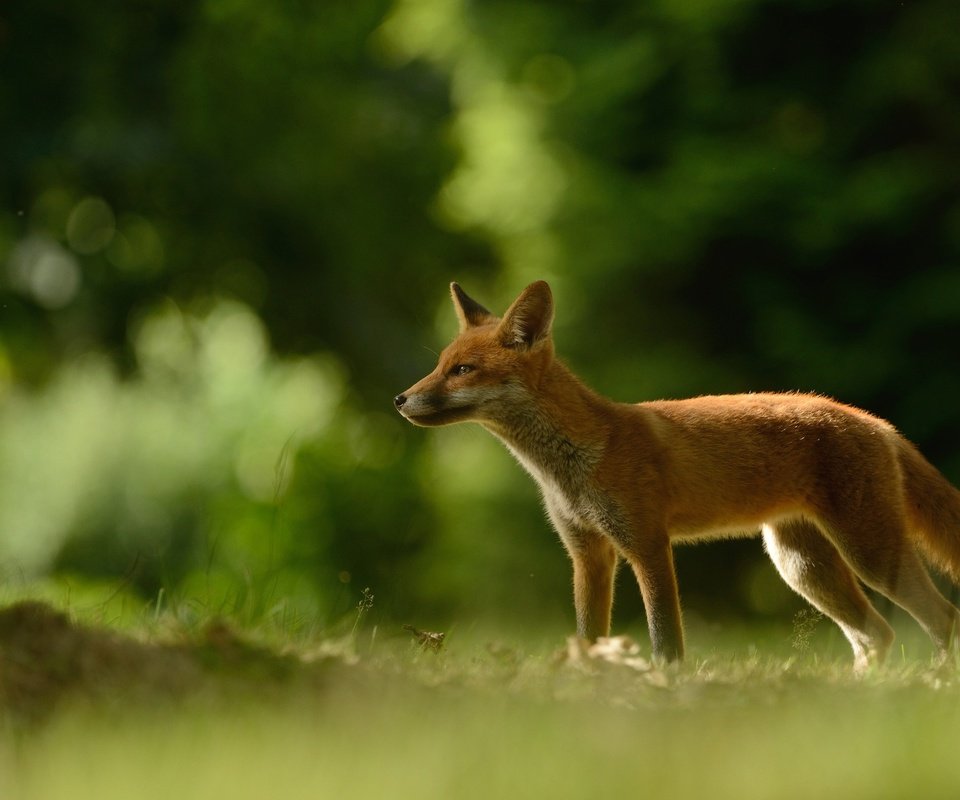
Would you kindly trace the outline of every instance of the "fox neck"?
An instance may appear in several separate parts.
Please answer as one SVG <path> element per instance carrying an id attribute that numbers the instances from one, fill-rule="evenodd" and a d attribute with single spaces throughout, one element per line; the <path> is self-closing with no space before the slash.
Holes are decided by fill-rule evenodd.
<path id="1" fill-rule="evenodd" d="M 594 470 L 601 457 L 609 433 L 602 408 L 610 403 L 586 386 L 561 362 L 552 360 L 535 386 L 518 385 L 509 402 L 501 407 L 495 417 L 482 420 L 481 424 L 502 440 L 517 459 L 545 490 L 559 488 L 567 494 L 578 494 Z"/>

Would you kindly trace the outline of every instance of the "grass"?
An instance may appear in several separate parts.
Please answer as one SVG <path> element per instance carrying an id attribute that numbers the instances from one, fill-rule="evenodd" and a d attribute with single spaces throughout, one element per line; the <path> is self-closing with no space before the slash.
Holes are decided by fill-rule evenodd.
<path id="1" fill-rule="evenodd" d="M 356 631 L 337 640 L 298 639 L 281 654 L 276 631 L 236 633 L 222 625 L 181 630 L 148 611 L 140 628 L 127 622 L 125 634 L 72 625 L 54 640 L 79 642 L 56 676 L 83 674 L 42 718 L 25 722 L 8 714 L 0 741 L 0 798 L 7 800 L 202 798 L 565 798 L 635 796 L 680 798 L 953 797 L 960 783 L 960 661 L 934 667 L 909 633 L 905 652 L 886 667 L 857 679 L 829 627 L 800 620 L 792 636 L 763 639 L 744 627 L 734 637 L 718 629 L 691 630 L 692 654 L 681 668 L 658 669 L 628 651 L 589 656 L 579 648 L 564 649 L 561 637 L 546 647 L 527 647 L 522 639 L 492 646 L 481 634 L 453 632 L 440 653 L 421 648 L 401 631 L 372 639 L 359 609 Z M 11 661 L 20 652 L 6 639 L 0 643 L 0 688 L 11 689 Z M 153 672 L 175 652 L 184 682 L 158 682 Z M 122 654 L 100 669 L 95 658 L 113 642 Z M 64 658 L 64 650 L 33 649 L 34 658 Z M 45 674 L 39 662 L 29 675 Z"/>

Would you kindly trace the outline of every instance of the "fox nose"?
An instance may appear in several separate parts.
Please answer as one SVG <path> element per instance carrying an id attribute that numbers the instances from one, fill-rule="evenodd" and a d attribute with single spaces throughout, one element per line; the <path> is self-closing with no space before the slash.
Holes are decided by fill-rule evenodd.
<path id="1" fill-rule="evenodd" d="M 394 399 L 395 408 L 400 409 L 404 405 L 407 399 L 404 394 L 399 394 Z"/>

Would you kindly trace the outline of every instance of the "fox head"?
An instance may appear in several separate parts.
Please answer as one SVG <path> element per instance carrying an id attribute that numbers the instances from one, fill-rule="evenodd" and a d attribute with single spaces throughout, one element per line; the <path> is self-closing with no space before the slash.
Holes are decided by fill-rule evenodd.
<path id="1" fill-rule="evenodd" d="M 551 330 L 553 315 L 552 293 L 546 281 L 538 281 L 528 286 L 500 319 L 467 295 L 456 282 L 451 284 L 451 295 L 460 326 L 460 333 L 442 352 L 435 370 L 394 399 L 395 406 L 405 418 L 416 425 L 435 426 L 464 421 L 494 422 L 508 413 L 510 408 L 530 396 L 553 357 Z"/>

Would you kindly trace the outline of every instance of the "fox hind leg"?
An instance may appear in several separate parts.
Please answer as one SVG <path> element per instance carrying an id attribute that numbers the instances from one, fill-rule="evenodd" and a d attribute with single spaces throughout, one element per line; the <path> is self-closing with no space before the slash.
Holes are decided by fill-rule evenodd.
<path id="1" fill-rule="evenodd" d="M 840 553 L 813 522 L 800 518 L 763 525 L 762 532 L 766 549 L 778 571 L 788 585 L 820 611 L 837 623 L 853 648 L 855 668 L 860 671 L 883 661 L 894 639 L 894 631 L 872 605 L 858 582 L 857 578 Z"/>
<path id="2" fill-rule="evenodd" d="M 943 597 L 933 582 L 914 545 L 908 538 L 906 523 L 893 512 L 878 513 L 867 518 L 862 516 L 828 528 L 830 536 L 861 580 L 896 603 L 913 616 L 929 636 L 940 652 L 945 653 L 957 636 L 960 623 L 960 611 Z M 846 531 L 870 530 L 869 540 L 862 536 L 847 536 Z"/>

